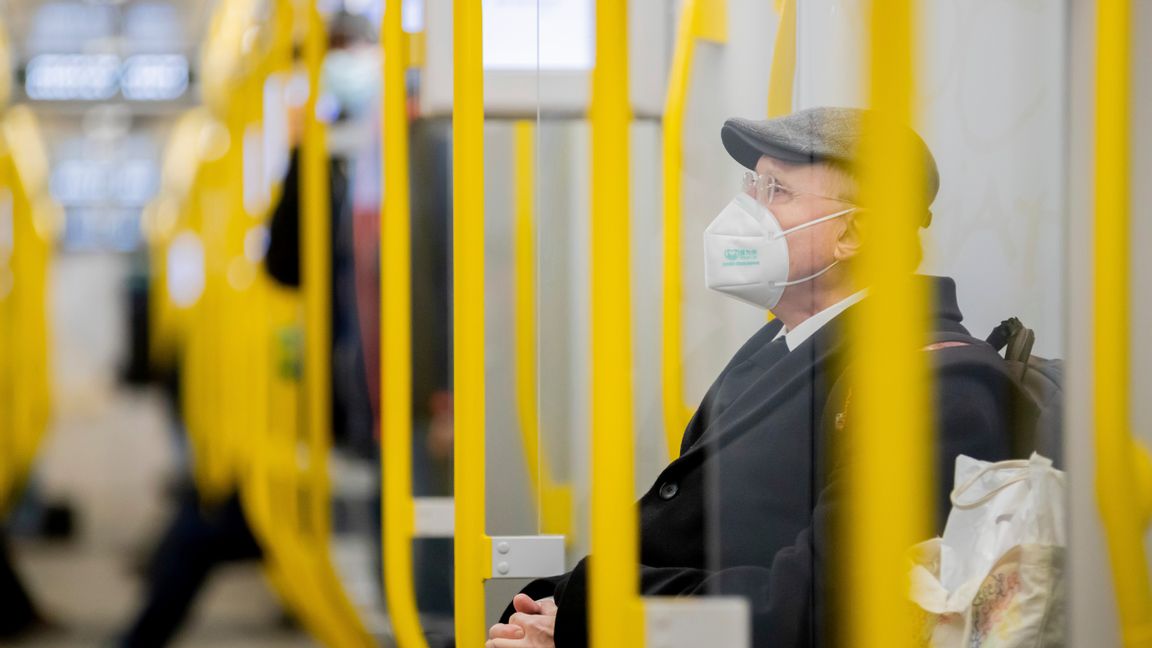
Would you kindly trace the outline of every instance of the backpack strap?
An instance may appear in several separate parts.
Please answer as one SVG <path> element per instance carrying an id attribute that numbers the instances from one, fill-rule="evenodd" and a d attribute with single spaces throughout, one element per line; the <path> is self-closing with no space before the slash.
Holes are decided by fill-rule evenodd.
<path id="1" fill-rule="evenodd" d="M 998 351 L 1004 350 L 1004 357 L 1006 361 L 1021 362 L 1021 371 L 1019 379 L 1023 380 L 1028 370 L 1033 347 L 1035 340 L 1035 334 L 1033 330 L 1026 327 L 1016 316 L 1003 321 L 992 331 L 986 341 Z"/>
<path id="2" fill-rule="evenodd" d="M 929 339 L 932 341 L 921 349 L 925 351 L 936 351 L 951 348 L 975 346 L 980 346 L 985 344 L 985 342 L 964 333 L 937 331 L 930 334 Z"/>

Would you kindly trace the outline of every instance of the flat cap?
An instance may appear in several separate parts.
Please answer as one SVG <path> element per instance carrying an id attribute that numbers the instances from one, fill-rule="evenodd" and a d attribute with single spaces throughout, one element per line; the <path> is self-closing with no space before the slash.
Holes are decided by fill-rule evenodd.
<path id="1" fill-rule="evenodd" d="M 803 110 L 778 118 L 760 121 L 738 118 L 728 119 L 723 125 L 721 135 L 724 146 L 732 157 L 743 166 L 754 170 L 760 157 L 766 156 L 792 163 L 809 163 L 829 161 L 851 167 L 857 162 L 862 124 L 871 111 L 857 108 L 818 107 Z M 925 164 L 926 206 L 931 204 L 939 190 L 939 175 L 935 160 L 925 142 L 912 128 L 904 127 L 905 132 Z"/>

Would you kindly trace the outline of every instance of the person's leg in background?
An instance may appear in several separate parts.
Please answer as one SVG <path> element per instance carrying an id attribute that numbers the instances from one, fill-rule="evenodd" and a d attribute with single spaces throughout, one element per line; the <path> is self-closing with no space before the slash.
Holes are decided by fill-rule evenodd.
<path id="1" fill-rule="evenodd" d="M 14 638 L 31 630 L 41 623 L 42 619 L 35 607 L 27 590 L 14 567 L 5 531 L 0 527 L 0 638 Z"/>
<path id="2" fill-rule="evenodd" d="M 124 648 L 161 648 L 169 643 L 183 625 L 207 579 L 213 570 L 222 563 L 259 558 L 263 554 L 246 521 L 238 496 L 234 495 L 218 505 L 205 510 L 195 496 L 187 498 L 156 552 L 149 577 L 146 602 L 120 644 Z"/>

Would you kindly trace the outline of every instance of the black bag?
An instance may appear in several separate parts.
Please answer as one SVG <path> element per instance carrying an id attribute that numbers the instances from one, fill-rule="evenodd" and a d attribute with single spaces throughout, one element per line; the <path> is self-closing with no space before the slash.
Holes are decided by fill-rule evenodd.
<path id="1" fill-rule="evenodd" d="M 1064 361 L 1060 359 L 1049 359 L 1031 355 L 1036 334 L 1016 318 L 1009 318 L 996 327 L 985 341 L 997 352 L 1003 352 L 1005 370 L 1017 388 L 1013 403 L 1015 420 L 1012 457 L 1025 458 L 1036 452 L 1052 460 L 1056 468 L 1063 468 L 1063 407 Z M 960 334 L 945 333 L 935 335 L 929 350 L 955 345 L 980 344 L 979 340 Z"/>
<path id="2" fill-rule="evenodd" d="M 986 340 L 997 351 L 1002 351 L 1009 370 L 1027 401 L 1021 415 L 1025 417 L 1018 425 L 1015 451 L 1026 457 L 1033 450 L 1053 460 L 1055 467 L 1063 468 L 1063 389 L 1065 369 L 1063 360 L 1043 358 L 1031 355 L 1036 334 L 1016 318 L 1009 318 L 995 328 Z"/>

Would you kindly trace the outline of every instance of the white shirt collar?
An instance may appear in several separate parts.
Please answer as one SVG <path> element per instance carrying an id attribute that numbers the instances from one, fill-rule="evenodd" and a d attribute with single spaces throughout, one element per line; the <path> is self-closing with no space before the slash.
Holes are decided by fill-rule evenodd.
<path id="1" fill-rule="evenodd" d="M 848 308 L 862 300 L 867 295 L 867 290 L 861 290 L 813 315 L 791 330 L 783 326 L 774 339 L 784 336 L 789 352 L 794 350 L 824 326 Z"/>

